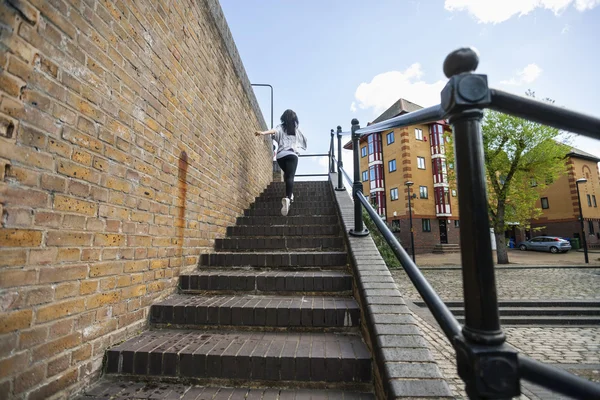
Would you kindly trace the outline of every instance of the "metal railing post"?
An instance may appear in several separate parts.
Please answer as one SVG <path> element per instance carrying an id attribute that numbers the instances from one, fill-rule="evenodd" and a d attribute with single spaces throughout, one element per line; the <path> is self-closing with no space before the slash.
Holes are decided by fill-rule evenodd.
<path id="1" fill-rule="evenodd" d="M 332 128 L 330 132 L 331 136 L 330 146 L 329 159 L 330 169 L 330 173 L 335 173 L 334 156 L 334 131 Z"/>
<path id="2" fill-rule="evenodd" d="M 343 184 L 341 169 L 343 167 L 342 156 L 342 130 L 341 126 L 337 127 L 338 150 L 338 186 L 334 189 L 337 191 L 342 191 L 346 190 L 345 186 Z"/>
<path id="3" fill-rule="evenodd" d="M 355 228 L 349 230 L 349 234 L 353 236 L 367 236 L 370 232 L 363 226 L 362 211 L 362 205 L 358 197 L 359 192 L 362 196 L 363 189 L 363 185 L 360 178 L 359 140 L 360 136 L 357 132 L 360 127 L 358 119 L 352 119 L 351 126 L 353 149 L 354 173 L 353 191 L 354 207 L 354 212 Z"/>
<path id="4" fill-rule="evenodd" d="M 453 128 L 459 205 L 459 212 L 461 219 L 460 236 L 465 314 L 465 324 L 462 330 L 462 336 L 455 341 L 459 374 L 466 384 L 466 390 L 470 398 L 494 398 L 513 397 L 520 394 L 517 353 L 504 344 L 505 336 L 500 327 L 499 314 L 495 280 L 489 217 L 481 121 L 483 117 L 483 108 L 489 104 L 491 95 L 487 84 L 487 76 L 472 73 L 477 67 L 479 60 L 477 53 L 473 49 L 463 48 L 450 53 L 444 61 L 444 72 L 450 80 L 442 92 L 442 105 Z"/>

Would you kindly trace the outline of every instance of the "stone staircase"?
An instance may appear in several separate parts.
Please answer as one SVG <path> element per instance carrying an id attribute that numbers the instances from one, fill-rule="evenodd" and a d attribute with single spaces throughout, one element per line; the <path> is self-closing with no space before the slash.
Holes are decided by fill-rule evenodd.
<path id="1" fill-rule="evenodd" d="M 550 325 L 573 326 L 595 326 L 600 325 L 600 301 L 594 300 L 499 300 L 499 307 L 500 320 L 503 325 L 520 325 L 539 326 Z M 447 301 L 446 304 L 457 318 L 460 323 L 464 323 L 464 307 L 462 301 Z M 414 303 L 419 307 L 426 308 L 425 302 L 419 301 Z"/>
<path id="2" fill-rule="evenodd" d="M 460 253 L 460 245 L 456 244 L 436 244 L 433 249 L 432 252 L 436 254 L 456 253 Z"/>
<path id="3" fill-rule="evenodd" d="M 101 398 L 172 399 L 374 399 L 372 357 L 359 331 L 361 315 L 359 307 L 352 295 L 353 283 L 330 182 L 296 182 L 295 199 L 287 218 L 280 215 L 284 184 L 274 181 L 228 232 L 228 236 L 215 242 L 215 253 L 201 255 L 199 270 L 181 276 L 178 293 L 152 306 L 150 313 L 151 329 L 108 350 L 105 357 L 105 377 L 82 395 L 81 399 Z"/>

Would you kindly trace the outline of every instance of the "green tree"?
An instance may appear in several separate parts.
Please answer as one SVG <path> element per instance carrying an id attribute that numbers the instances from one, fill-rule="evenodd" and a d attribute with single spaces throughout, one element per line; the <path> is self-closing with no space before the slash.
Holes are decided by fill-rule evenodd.
<path id="1" fill-rule="evenodd" d="M 541 194 L 553 181 L 566 172 L 566 155 L 570 149 L 567 145 L 558 142 L 561 132 L 557 129 L 516 117 L 486 109 L 482 125 L 485 162 L 488 180 L 488 196 L 490 221 L 495 233 L 498 265 L 509 263 L 504 234 L 512 222 L 529 229 L 531 220 L 541 215 L 542 210 L 535 205 Z M 447 146 L 448 160 L 453 163 L 453 146 Z M 528 96 L 534 97 L 534 92 L 527 92 Z"/>

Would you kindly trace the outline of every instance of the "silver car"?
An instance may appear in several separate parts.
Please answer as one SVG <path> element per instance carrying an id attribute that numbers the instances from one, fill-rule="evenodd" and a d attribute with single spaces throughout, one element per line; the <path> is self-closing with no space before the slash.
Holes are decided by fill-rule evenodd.
<path id="1" fill-rule="evenodd" d="M 552 253 L 566 252 L 571 250 L 571 245 L 569 241 L 559 237 L 549 236 L 538 236 L 526 241 L 519 243 L 519 249 L 523 251 L 529 250 L 544 251 L 548 251 Z"/>

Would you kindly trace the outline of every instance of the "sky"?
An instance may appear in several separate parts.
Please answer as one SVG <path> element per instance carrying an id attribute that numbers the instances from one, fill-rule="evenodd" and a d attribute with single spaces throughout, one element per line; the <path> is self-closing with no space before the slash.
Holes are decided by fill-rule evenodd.
<path id="1" fill-rule="evenodd" d="M 477 72 L 487 74 L 490 86 L 521 95 L 531 88 L 539 98 L 552 98 L 557 105 L 600 117 L 600 0 L 249 0 L 220 0 L 221 5 L 251 83 L 266 83 L 274 86 L 274 121 L 276 126 L 283 111 L 290 108 L 298 114 L 301 129 L 308 141 L 307 153 L 326 153 L 329 149 L 330 131 L 339 125 L 348 132 L 352 118 L 357 118 L 364 127 L 401 97 L 423 106 L 440 104 L 440 92 L 447 81 L 441 70 L 445 56 L 457 47 L 472 46 L 479 52 L 480 62 Z M 327 173 L 327 162 L 324 158 L 301 158 L 297 173 Z M 600 141 L 574 136 L 571 145 L 600 157 Z M 268 88 L 254 87 L 266 122 L 270 126 L 270 92 Z M 343 158 L 345 167 L 352 168 L 351 153 L 345 152 Z"/>

